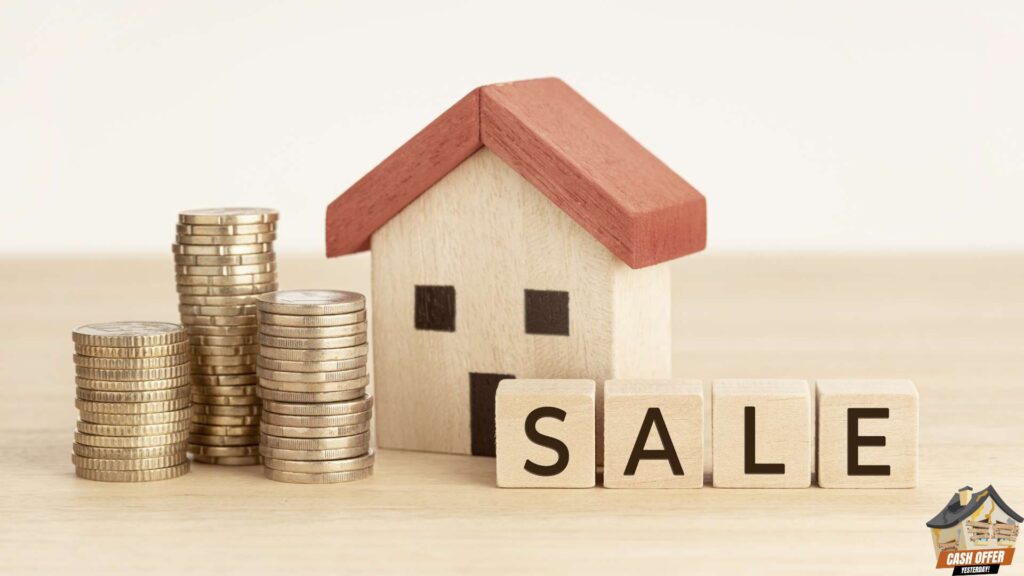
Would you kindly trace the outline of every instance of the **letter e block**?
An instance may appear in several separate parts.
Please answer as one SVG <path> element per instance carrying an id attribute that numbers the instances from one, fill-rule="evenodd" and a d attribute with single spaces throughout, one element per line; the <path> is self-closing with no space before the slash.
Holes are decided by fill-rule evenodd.
<path id="1" fill-rule="evenodd" d="M 713 486 L 729 488 L 805 488 L 810 486 L 813 451 L 813 425 L 809 382 L 802 380 L 716 380 L 712 386 Z"/>
<path id="2" fill-rule="evenodd" d="M 700 488 L 703 484 L 703 386 L 699 380 L 664 379 L 660 380 L 609 380 L 604 383 L 604 486 L 608 488 Z"/>
<path id="3" fill-rule="evenodd" d="M 595 430 L 596 386 L 593 380 L 538 379 L 512 379 L 503 381 L 499 384 L 495 402 L 497 486 L 509 488 L 587 488 L 595 486 L 596 464 L 596 435 Z"/>
<path id="4" fill-rule="evenodd" d="M 817 380 L 818 443 L 818 484 L 824 488 L 912 488 L 917 484 L 919 401 L 916 386 L 910 380 Z"/>

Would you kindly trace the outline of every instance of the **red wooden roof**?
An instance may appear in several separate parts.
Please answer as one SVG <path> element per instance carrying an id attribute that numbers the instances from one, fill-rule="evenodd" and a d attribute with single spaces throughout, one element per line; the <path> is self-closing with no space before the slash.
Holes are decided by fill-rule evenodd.
<path id="1" fill-rule="evenodd" d="M 371 234 L 481 147 L 487 146 L 630 267 L 641 268 L 702 250 L 706 242 L 706 202 L 702 195 L 561 80 L 552 78 L 485 86 L 472 91 L 329 204 L 326 216 L 326 246 L 328 258 L 370 249 Z"/>

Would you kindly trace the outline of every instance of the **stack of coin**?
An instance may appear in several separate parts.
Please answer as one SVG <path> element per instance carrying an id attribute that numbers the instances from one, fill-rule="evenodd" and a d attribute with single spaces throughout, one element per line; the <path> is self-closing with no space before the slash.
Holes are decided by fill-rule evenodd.
<path id="1" fill-rule="evenodd" d="M 297 483 L 339 483 L 366 478 L 372 474 L 374 454 L 369 445 L 373 398 L 364 392 L 368 382 L 365 298 L 358 293 L 324 290 L 295 290 L 263 294 L 258 300 L 260 327 L 259 377 L 263 408 L 260 452 L 263 458 L 265 476 L 273 480 Z"/>
<path id="2" fill-rule="evenodd" d="M 257 336 L 256 297 L 277 289 L 276 259 L 272 244 L 276 234 L 277 211 L 263 208 L 216 208 L 180 212 L 174 251 L 181 319 L 190 336 L 192 357 L 192 423 L 188 449 L 196 462 L 229 465 L 259 465 L 259 428 L 260 402 L 256 392 L 258 380 L 255 369 L 258 350 Z"/>
<path id="3" fill-rule="evenodd" d="M 170 479 L 190 471 L 186 449 L 190 416 L 189 355 L 187 333 L 179 324 L 156 322 L 113 322 L 83 326 L 74 330 L 76 378 L 76 406 L 79 412 L 72 457 L 78 476 L 93 480 L 116 482 L 135 482 Z"/>

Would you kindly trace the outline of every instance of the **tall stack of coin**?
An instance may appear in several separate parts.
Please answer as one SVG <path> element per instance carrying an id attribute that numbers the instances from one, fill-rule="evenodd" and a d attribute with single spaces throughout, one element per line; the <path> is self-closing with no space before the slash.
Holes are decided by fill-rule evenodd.
<path id="1" fill-rule="evenodd" d="M 277 289 L 276 259 L 272 244 L 276 234 L 277 211 L 265 208 L 216 208 L 180 212 L 174 251 L 181 319 L 190 336 L 192 357 L 192 424 L 188 447 L 194 461 L 213 464 L 236 465 L 259 465 L 259 398 L 256 393 L 258 380 L 255 369 L 258 350 L 257 336 L 256 297 Z"/>
<path id="2" fill-rule="evenodd" d="M 138 482 L 173 478 L 189 472 L 186 445 L 190 415 L 189 356 L 187 334 L 179 324 L 157 322 L 114 322 L 82 326 L 74 330 L 76 377 L 76 406 L 79 412 L 72 457 L 78 476 L 93 480 L 117 482 Z"/>
<path id="3" fill-rule="evenodd" d="M 365 298 L 361 294 L 327 290 L 295 290 L 264 294 L 258 298 L 260 354 L 259 358 L 260 394 L 263 400 L 261 447 L 265 475 L 272 480 L 297 483 L 336 483 L 362 479 L 372 475 L 374 455 L 368 443 L 373 399 L 364 393 L 368 382 Z"/>

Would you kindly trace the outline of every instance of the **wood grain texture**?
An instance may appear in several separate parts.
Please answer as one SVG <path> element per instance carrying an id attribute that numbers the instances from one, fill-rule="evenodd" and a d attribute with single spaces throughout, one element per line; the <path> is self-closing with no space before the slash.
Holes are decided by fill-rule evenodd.
<path id="1" fill-rule="evenodd" d="M 498 388 L 495 407 L 496 429 L 496 485 L 503 488 L 590 488 L 595 486 L 596 471 L 595 456 L 596 438 L 595 434 L 596 390 L 594 381 L 574 379 L 516 379 L 502 381 Z"/>
<path id="2" fill-rule="evenodd" d="M 68 455 L 75 418 L 71 328 L 89 322 L 134 318 L 174 321 L 177 302 L 168 254 L 121 258 L 19 258 L 0 261 L 0 351 L 0 463 L 0 555 L 5 573 L 137 575 L 312 574 L 423 574 L 672 574 L 681 570 L 719 574 L 816 575 L 938 574 L 929 531 L 924 525 L 962 485 L 994 486 L 1017 512 L 1024 508 L 1024 444 L 1019 411 L 1024 399 L 1024 255 L 751 256 L 709 253 L 671 264 L 674 375 L 708 380 L 730 374 L 738 377 L 911 378 L 920 394 L 919 487 L 907 490 L 716 490 L 502 490 L 495 487 L 495 461 L 490 458 L 379 450 L 373 479 L 347 485 L 295 486 L 265 480 L 260 469 L 198 466 L 185 478 L 144 485 L 111 485 L 75 479 Z M 370 259 L 363 256 L 326 261 L 320 256 L 279 256 L 282 288 L 339 287 L 370 294 Z M 962 427 L 965 415 L 978 416 Z"/>
<path id="3" fill-rule="evenodd" d="M 369 249 L 371 235 L 388 220 L 473 153 L 480 148 L 479 109 L 479 90 L 473 90 L 418 133 L 332 202 L 326 210 L 326 253 L 329 258 Z"/>
<path id="4" fill-rule="evenodd" d="M 810 485 L 813 459 L 813 411 L 808 382 L 801 380 L 761 379 L 715 380 L 712 385 L 713 473 L 713 486 L 717 488 L 805 488 Z"/>
<path id="5" fill-rule="evenodd" d="M 548 78 L 480 87 L 459 102 L 330 204 L 327 213 L 327 255 L 336 256 L 369 249 L 369 236 L 483 144 L 495 152 L 620 259 L 634 269 L 649 266 L 702 250 L 706 242 L 706 201 L 702 195 L 561 80 Z"/>
<path id="6" fill-rule="evenodd" d="M 704 482 L 704 406 L 703 385 L 700 380 L 665 379 L 661 380 L 610 380 L 605 382 L 604 399 L 604 453 L 603 486 L 610 488 L 701 488 Z M 631 461 L 635 451 L 638 455 L 635 463 Z M 644 434 L 644 423 L 651 421 Z M 640 454 L 652 450 L 655 454 Z"/>
<path id="7" fill-rule="evenodd" d="M 658 266 L 632 270 L 491 151 L 482 148 L 388 222 L 373 237 L 373 343 L 379 441 L 383 447 L 458 453 L 472 453 L 473 414 L 470 373 L 508 374 L 520 378 L 586 378 L 601 383 L 608 378 L 669 377 L 671 341 L 668 268 Z M 415 286 L 452 285 L 455 296 L 454 332 L 415 330 Z M 527 334 L 526 290 L 565 292 L 568 296 L 568 334 Z M 598 430 L 598 462 L 602 424 L 599 403 Z"/>
<path id="8" fill-rule="evenodd" d="M 918 455 L 918 392 L 912 381 L 906 380 L 818 380 L 816 384 L 817 436 L 817 479 L 819 486 L 827 488 L 912 488 L 917 484 Z M 887 470 L 869 468 L 851 476 L 850 469 L 851 451 L 850 422 L 854 415 L 849 410 L 883 409 L 886 413 L 862 413 L 856 424 L 857 436 L 876 438 L 865 442 L 864 446 L 853 448 L 858 466 L 876 467 L 885 466 Z M 878 437 L 884 437 L 884 446 L 875 445 Z"/>

